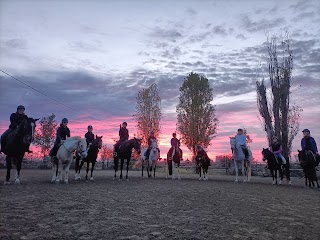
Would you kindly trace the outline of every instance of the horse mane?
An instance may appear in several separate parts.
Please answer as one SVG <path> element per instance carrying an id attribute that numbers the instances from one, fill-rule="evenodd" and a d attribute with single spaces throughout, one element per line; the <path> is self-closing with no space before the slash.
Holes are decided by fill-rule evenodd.
<path id="1" fill-rule="evenodd" d="M 68 139 L 73 140 L 81 140 L 81 137 L 79 136 L 73 136 L 75 137 L 70 137 L 66 140 L 70 140 Z"/>

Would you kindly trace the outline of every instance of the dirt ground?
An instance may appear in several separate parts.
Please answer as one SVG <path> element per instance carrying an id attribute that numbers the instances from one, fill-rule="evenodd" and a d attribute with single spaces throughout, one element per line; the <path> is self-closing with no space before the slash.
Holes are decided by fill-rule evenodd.
<path id="1" fill-rule="evenodd" d="M 77 183 L 74 179 L 74 170 L 72 170 L 69 184 L 50 184 L 51 170 L 21 170 L 21 185 L 0 185 L 0 239 L 158 239 L 314 239 L 320 239 L 320 190 L 303 188 L 303 179 L 293 179 L 293 185 L 272 186 L 270 178 L 254 177 L 251 183 L 233 183 L 234 176 L 210 175 L 209 181 L 197 181 L 197 175 L 189 173 L 182 174 L 182 180 L 176 180 L 166 179 L 163 172 L 157 173 L 157 179 L 140 178 L 141 173 L 137 171 L 129 171 L 130 181 L 112 180 L 113 171 L 94 171 L 95 180 L 86 182 L 82 180 Z M 0 174 L 0 181 L 4 180 L 5 170 L 1 169 Z"/>

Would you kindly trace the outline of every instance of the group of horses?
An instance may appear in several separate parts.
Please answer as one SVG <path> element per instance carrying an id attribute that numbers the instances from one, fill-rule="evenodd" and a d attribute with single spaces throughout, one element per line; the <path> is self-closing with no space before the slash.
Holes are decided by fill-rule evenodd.
<path id="1" fill-rule="evenodd" d="M 57 153 L 57 160 L 52 161 L 52 167 L 53 173 L 51 181 L 58 183 L 62 181 L 68 184 L 68 176 L 71 163 L 76 151 L 76 158 L 75 179 L 79 181 L 81 168 L 86 161 L 87 165 L 86 179 L 88 179 L 89 163 L 92 163 L 90 180 L 94 180 L 92 174 L 99 150 L 102 146 L 102 136 L 97 136 L 92 144 L 88 146 L 85 138 L 77 137 L 70 137 L 61 145 Z M 26 147 L 31 144 L 34 139 L 34 135 L 37 119 L 29 118 L 22 121 L 20 125 L 13 131 L 8 136 L 6 148 L 1 150 L 6 156 L 6 165 L 7 171 L 5 184 L 10 183 L 10 172 L 12 168 L 12 163 L 16 165 L 15 183 L 20 183 L 20 176 L 21 164 L 25 153 Z M 156 164 L 159 158 L 158 146 L 156 141 L 152 141 L 150 152 L 148 159 L 146 157 L 146 148 L 141 151 L 141 139 L 134 138 L 123 142 L 115 152 L 114 157 L 114 180 L 118 169 L 120 160 L 120 179 L 123 178 L 122 172 L 125 158 L 127 160 L 126 165 L 126 179 L 128 179 L 128 171 L 133 148 L 141 156 L 140 160 L 142 167 L 142 177 L 143 175 L 143 166 L 146 165 L 148 177 L 155 176 L 156 170 Z M 230 144 L 232 151 L 236 175 L 235 182 L 239 182 L 238 175 L 240 165 L 244 183 L 251 180 L 251 172 L 252 154 L 250 150 L 246 158 L 241 146 L 236 143 L 235 137 L 230 137 Z M 280 184 L 283 179 L 283 169 L 288 181 L 290 181 L 289 161 L 283 166 L 273 153 L 266 149 L 262 149 L 263 161 L 267 160 L 267 165 L 270 170 L 273 180 L 273 184 Z M 299 151 L 298 158 L 305 174 L 306 185 L 315 186 L 314 181 L 319 186 L 316 174 L 316 166 L 320 163 L 314 156 L 311 151 Z M 170 149 L 167 154 L 166 169 L 166 177 L 171 176 L 175 180 L 175 170 L 178 174 L 178 180 L 180 176 L 179 168 L 182 157 L 180 147 L 179 149 L 180 141 L 177 145 Z M 199 180 L 207 180 L 209 162 L 202 157 L 196 156 L 195 160 L 200 174 Z M 277 171 L 281 177 L 279 183 L 277 180 Z M 64 179 L 62 173 L 63 168 L 65 172 Z"/>

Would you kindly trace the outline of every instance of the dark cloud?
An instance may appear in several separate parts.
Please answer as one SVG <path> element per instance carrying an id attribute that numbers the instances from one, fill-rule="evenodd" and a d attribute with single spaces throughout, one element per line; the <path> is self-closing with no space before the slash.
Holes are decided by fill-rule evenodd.
<path id="1" fill-rule="evenodd" d="M 237 34 L 236 37 L 237 39 L 246 40 L 247 38 L 243 35 L 245 34 Z"/>
<path id="2" fill-rule="evenodd" d="M 155 27 L 149 35 L 152 37 L 161 39 L 166 40 L 171 42 L 175 42 L 183 36 L 177 29 L 168 29 L 157 27 Z"/>
<path id="3" fill-rule="evenodd" d="M 27 40 L 22 38 L 19 38 L 15 39 L 11 39 L 4 42 L 4 45 L 9 48 L 18 49 L 26 49 L 28 44 Z"/>
<path id="4" fill-rule="evenodd" d="M 242 15 L 241 19 L 240 20 L 240 26 L 247 31 L 252 33 L 256 32 L 263 31 L 271 29 L 275 27 L 279 27 L 281 25 L 285 24 L 286 22 L 284 18 L 280 17 L 273 19 L 270 20 L 266 19 L 262 19 L 258 21 L 255 21 L 251 19 L 248 15 Z"/>
<path id="5" fill-rule="evenodd" d="M 213 33 L 217 35 L 226 36 L 228 34 L 226 29 L 222 26 L 214 26 L 212 30 Z"/>

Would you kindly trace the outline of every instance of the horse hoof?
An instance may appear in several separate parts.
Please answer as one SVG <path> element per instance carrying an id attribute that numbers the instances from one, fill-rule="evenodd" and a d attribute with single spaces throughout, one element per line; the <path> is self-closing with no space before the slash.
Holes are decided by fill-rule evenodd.
<path id="1" fill-rule="evenodd" d="M 243 180 L 244 183 L 248 182 L 246 181 L 248 180 Z"/>
<path id="2" fill-rule="evenodd" d="M 200 178 L 197 180 L 201 181 L 202 179 L 202 177 L 198 177 Z"/>
<path id="3" fill-rule="evenodd" d="M 10 185 L 11 184 L 10 181 L 4 181 L 4 185 Z"/>
<path id="4" fill-rule="evenodd" d="M 18 179 L 16 179 L 14 183 L 16 184 L 20 184 L 20 180 Z"/>
<path id="5" fill-rule="evenodd" d="M 282 185 L 282 181 L 279 181 L 278 185 Z"/>
<path id="6" fill-rule="evenodd" d="M 67 184 L 70 182 L 67 180 L 65 180 L 64 183 Z"/>
<path id="7" fill-rule="evenodd" d="M 290 185 L 292 185 L 292 182 L 290 181 L 287 183 Z"/>
<path id="8" fill-rule="evenodd" d="M 55 183 L 56 184 L 60 184 L 60 180 L 56 180 Z"/>
<path id="9" fill-rule="evenodd" d="M 273 180 L 272 185 L 275 185 L 277 183 L 274 181 Z"/>
<path id="10" fill-rule="evenodd" d="M 95 179 L 92 177 L 91 176 L 90 181 L 93 181 Z"/>
<path id="11" fill-rule="evenodd" d="M 179 178 L 178 176 L 178 180 L 181 180 L 180 176 Z"/>
<path id="12" fill-rule="evenodd" d="M 237 179 L 233 182 L 237 183 L 239 181 Z"/>

